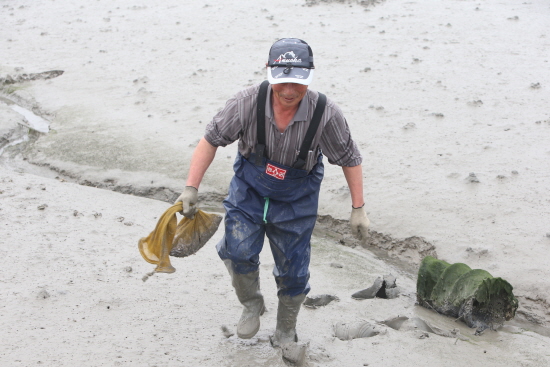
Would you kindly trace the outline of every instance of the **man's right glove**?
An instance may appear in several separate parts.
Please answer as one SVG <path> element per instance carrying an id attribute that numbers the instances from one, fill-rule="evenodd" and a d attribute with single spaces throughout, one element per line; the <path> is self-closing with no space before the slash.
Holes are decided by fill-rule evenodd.
<path id="1" fill-rule="evenodd" d="M 189 219 L 193 219 L 195 214 L 198 209 L 196 205 L 198 201 L 198 191 L 195 187 L 191 186 L 186 186 L 182 193 L 175 202 L 174 204 L 179 203 L 177 202 L 182 202 L 183 209 L 180 213 Z"/>
<path id="2" fill-rule="evenodd" d="M 370 222 L 366 214 L 364 207 L 354 208 L 352 207 L 350 222 L 352 234 L 360 240 L 365 240 L 368 236 L 368 229 Z"/>

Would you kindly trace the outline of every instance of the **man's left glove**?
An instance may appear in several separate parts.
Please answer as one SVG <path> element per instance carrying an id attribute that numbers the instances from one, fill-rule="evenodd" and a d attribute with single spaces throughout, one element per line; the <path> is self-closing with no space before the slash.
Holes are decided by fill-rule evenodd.
<path id="1" fill-rule="evenodd" d="M 350 222 L 352 234 L 360 240 L 365 240 L 368 236 L 368 229 L 370 222 L 366 214 L 364 207 L 356 208 L 352 208 Z"/>
<path id="2" fill-rule="evenodd" d="M 183 209 L 181 214 L 190 219 L 193 219 L 195 214 L 198 209 L 196 205 L 198 201 L 198 189 L 192 186 L 186 186 L 182 193 L 175 202 L 174 204 L 179 203 L 177 202 L 182 202 Z"/>

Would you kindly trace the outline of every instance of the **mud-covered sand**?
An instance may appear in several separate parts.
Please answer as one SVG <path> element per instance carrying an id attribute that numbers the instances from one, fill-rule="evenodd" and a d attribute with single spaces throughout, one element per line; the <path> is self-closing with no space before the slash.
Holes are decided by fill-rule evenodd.
<path id="1" fill-rule="evenodd" d="M 262 326 L 257 336 L 249 340 L 223 336 L 222 325 L 233 335 L 241 311 L 228 275 L 213 246 L 224 234 L 220 230 L 208 245 L 195 255 L 187 258 L 172 258 L 172 265 L 178 270 L 172 274 L 156 274 L 143 280 L 155 267 L 141 258 L 137 249 L 137 238 L 152 231 L 159 215 L 170 205 L 160 201 L 130 196 L 2 169 L 0 173 L 2 188 L 2 269 L 1 366 L 19 366 L 44 365 L 51 366 L 285 366 L 281 352 L 271 347 L 268 339 L 275 329 L 277 300 L 276 289 L 271 273 L 273 261 L 268 251 L 262 255 L 261 280 L 268 311 L 262 318 Z M 543 367 L 548 361 L 548 337 L 537 333 L 528 325 L 508 324 L 497 332 L 486 331 L 480 336 L 460 322 L 438 315 L 415 304 L 415 278 L 369 252 L 340 245 L 336 239 L 316 235 L 312 243 L 311 296 L 329 294 L 340 298 L 316 309 L 303 307 L 300 312 L 298 327 L 300 342 L 309 344 L 306 363 L 310 366 L 416 365 L 437 366 L 499 366 L 512 364 Z M 371 285 L 375 278 L 390 273 L 395 274 L 401 294 L 397 299 L 351 299 L 352 294 Z M 374 326 L 379 334 L 368 338 L 341 340 L 335 337 L 334 327 L 341 323 L 353 325 L 364 321 Z M 406 324 L 398 331 L 382 323 L 398 316 L 421 319 L 433 326 L 442 329 L 449 336 L 441 336 Z"/>
<path id="2" fill-rule="evenodd" d="M 263 80 L 266 52 L 274 40 L 287 36 L 304 38 L 313 48 L 317 70 L 311 88 L 324 92 L 339 104 L 364 155 L 365 197 L 373 236 L 364 245 L 351 238 L 346 226 L 351 202 L 340 168 L 327 165 L 321 195 L 320 216 L 314 237 L 311 271 L 312 296 L 328 294 L 339 298 L 325 306 L 301 309 L 298 324 L 300 342 L 308 344 L 305 362 L 309 366 L 500 365 L 546 366 L 550 361 L 548 250 L 550 246 L 550 115 L 548 108 L 550 78 L 548 20 L 550 8 L 546 2 L 405 1 L 266 1 L 242 2 L 166 1 L 156 4 L 127 1 L 76 3 L 67 0 L 42 2 L 8 0 L 1 3 L 0 74 L 0 249 L 2 257 L 0 323 L 0 365 L 251 366 L 284 366 L 280 351 L 271 348 L 268 336 L 274 331 L 277 301 L 270 252 L 262 253 L 261 278 L 268 309 L 257 337 L 247 341 L 231 336 L 241 311 L 227 274 L 214 249 L 223 229 L 195 256 L 172 261 L 178 272 L 142 278 L 153 270 L 140 256 L 136 241 L 147 235 L 184 185 L 190 156 L 208 121 L 235 91 Z M 518 315 L 501 329 L 478 335 L 461 323 L 415 305 L 416 266 L 428 254 L 452 263 L 463 262 L 509 280 L 519 301 Z M 237 145 L 221 148 L 200 189 L 202 209 L 219 212 L 230 178 Z M 351 295 L 372 285 L 376 278 L 393 273 L 401 292 L 397 299 L 354 300 Z M 371 325 L 377 336 L 343 341 L 335 336 L 334 325 L 354 325 L 359 322 Z M 50 122 L 49 133 L 29 130 L 34 118 L 22 116 L 21 107 Z M 399 330 L 390 327 L 400 323 L 400 315 L 408 318 Z M 418 318 L 431 325 L 431 333 Z"/>

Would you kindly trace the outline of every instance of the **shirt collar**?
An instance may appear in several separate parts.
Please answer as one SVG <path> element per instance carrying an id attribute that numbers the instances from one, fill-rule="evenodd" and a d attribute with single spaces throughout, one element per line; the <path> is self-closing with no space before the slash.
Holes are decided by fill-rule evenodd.
<path id="1" fill-rule="evenodd" d="M 301 101 L 297 110 L 294 116 L 293 121 L 307 121 L 307 113 L 309 105 L 308 90 Z M 267 96 L 265 112 L 267 118 L 274 119 L 272 106 L 271 103 L 271 99 L 272 89 L 270 84 L 267 92 Z"/>

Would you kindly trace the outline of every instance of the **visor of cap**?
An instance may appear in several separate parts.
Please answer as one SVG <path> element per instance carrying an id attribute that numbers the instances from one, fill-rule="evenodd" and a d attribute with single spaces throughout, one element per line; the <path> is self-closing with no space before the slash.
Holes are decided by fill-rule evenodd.
<path id="1" fill-rule="evenodd" d="M 311 82 L 313 77 L 314 69 L 298 67 L 276 66 L 271 67 L 267 67 L 267 74 L 268 80 L 270 84 L 291 83 L 295 83 L 305 85 L 309 85 Z M 284 73 L 286 69 L 287 73 Z"/>

